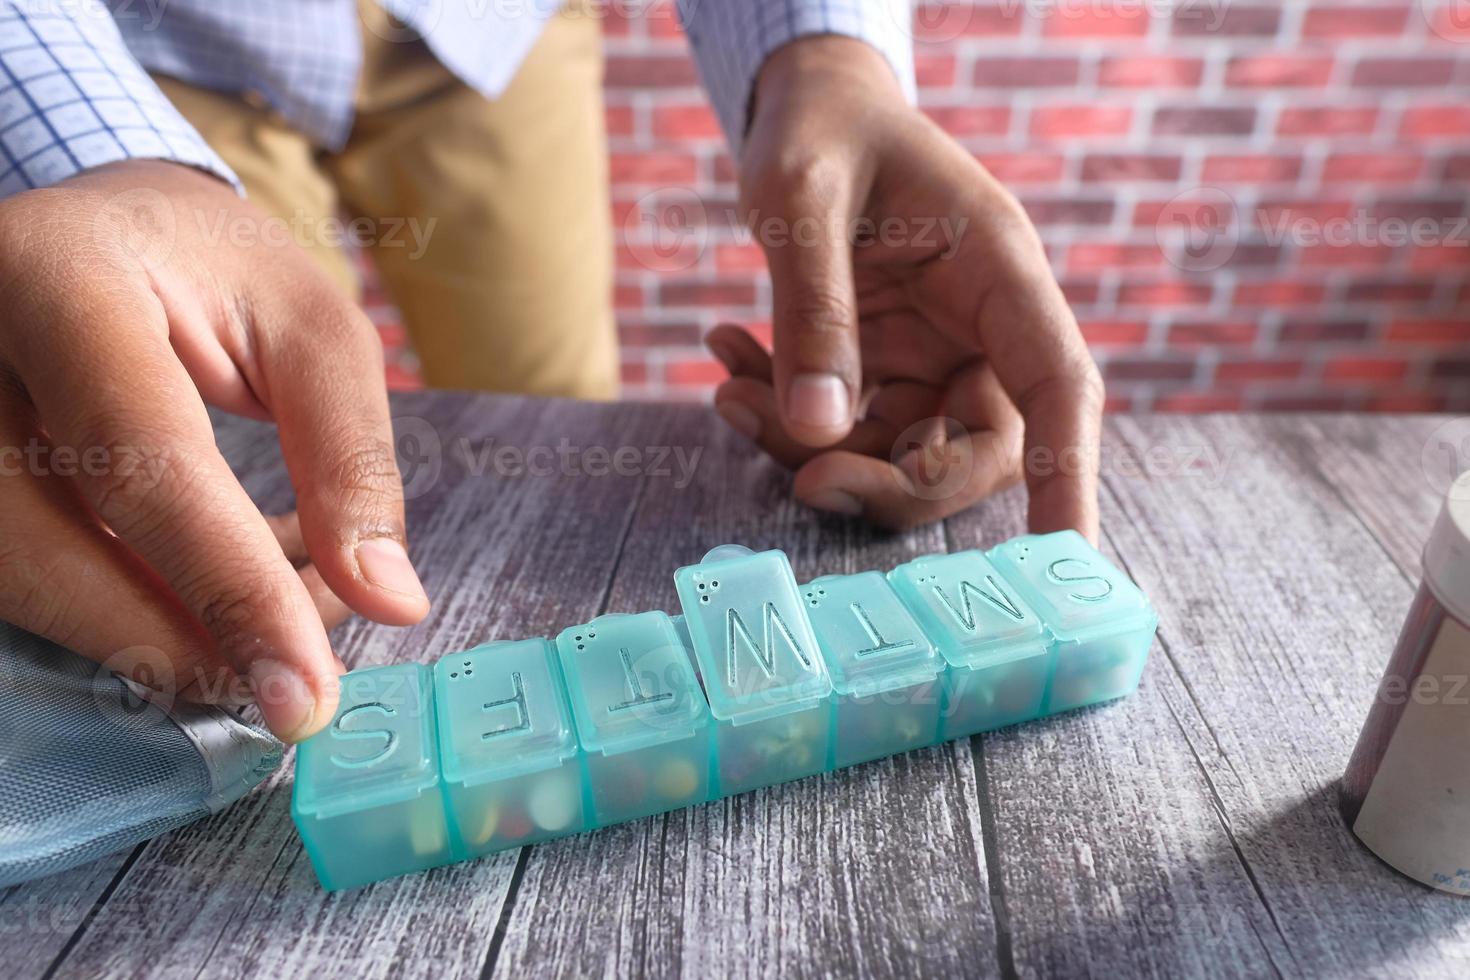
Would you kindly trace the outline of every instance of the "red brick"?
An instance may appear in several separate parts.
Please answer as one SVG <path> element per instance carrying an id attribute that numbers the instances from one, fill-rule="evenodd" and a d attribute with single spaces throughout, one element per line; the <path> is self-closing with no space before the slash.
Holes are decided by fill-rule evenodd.
<path id="1" fill-rule="evenodd" d="M 1388 265 L 1393 259 L 1394 249 L 1388 245 L 1356 243 L 1343 246 L 1324 244 L 1301 248 L 1298 253 L 1299 264 L 1304 268 L 1376 269 Z"/>
<path id="2" fill-rule="evenodd" d="M 1277 130 L 1278 134 L 1284 136 L 1323 136 L 1370 135 L 1376 127 L 1379 110 L 1375 107 L 1297 107 L 1285 107 L 1279 116 Z"/>
<path id="3" fill-rule="evenodd" d="M 1442 175 L 1442 180 L 1449 182 L 1470 182 L 1470 153 L 1457 153 L 1445 158 Z"/>
<path id="4" fill-rule="evenodd" d="M 951 54 L 937 54 L 920 51 L 915 53 L 915 72 L 916 82 L 919 88 L 932 88 L 947 89 L 954 85 L 957 73 L 957 59 Z"/>
<path id="5" fill-rule="evenodd" d="M 642 310 L 645 300 L 644 291 L 641 285 L 634 283 L 618 282 L 614 287 L 614 308 L 621 310 Z"/>
<path id="6" fill-rule="evenodd" d="M 1155 112 L 1152 127 L 1154 135 L 1202 136 L 1207 135 L 1248 135 L 1254 130 L 1257 110 L 1248 107 L 1175 106 L 1159 107 Z"/>
<path id="7" fill-rule="evenodd" d="M 977 159 L 1001 182 L 1008 185 L 1027 183 L 1055 183 L 1061 181 L 1064 171 L 1065 159 L 1061 154 L 1043 153 L 987 153 L 977 155 Z"/>
<path id="8" fill-rule="evenodd" d="M 1421 279 L 1407 280 L 1396 278 L 1365 278 L 1356 277 L 1349 283 L 1345 296 L 1349 302 L 1408 304 L 1423 304 L 1431 301 L 1435 291 L 1433 280 Z"/>
<path id="9" fill-rule="evenodd" d="M 976 60 L 972 75 L 973 84 L 979 88 L 1042 88 L 1075 86 L 1079 77 L 1079 60 L 1075 57 L 991 57 L 983 55 Z"/>
<path id="10" fill-rule="evenodd" d="M 1125 282 L 1119 287 L 1118 302 L 1120 306 L 1184 307 L 1207 304 L 1210 300 L 1213 290 L 1209 283 L 1180 281 L 1175 280 L 1158 282 Z"/>
<path id="11" fill-rule="evenodd" d="M 1237 412 L 1243 408 L 1243 399 L 1239 393 L 1182 392 L 1161 395 L 1155 399 L 1153 405 L 1154 410 L 1164 412 L 1199 413 L 1224 412 Z"/>
<path id="12" fill-rule="evenodd" d="M 1121 357 L 1107 359 L 1102 365 L 1102 371 L 1107 381 L 1188 381 L 1194 378 L 1197 369 L 1194 360 L 1164 359 L 1149 357 Z"/>
<path id="13" fill-rule="evenodd" d="M 657 38 L 675 38 L 682 37 L 682 29 L 676 3 L 671 0 L 660 0 L 660 2 L 643 5 L 640 18 L 643 22 L 650 37 Z"/>
<path id="14" fill-rule="evenodd" d="M 1299 360 L 1279 359 L 1246 359 L 1223 361 L 1216 365 L 1215 380 L 1226 383 L 1238 383 L 1262 381 L 1278 381 L 1295 380 L 1302 376 L 1305 363 Z"/>
<path id="15" fill-rule="evenodd" d="M 661 304 L 667 307 L 708 307 L 712 306 L 739 307 L 754 305 L 756 298 L 755 284 L 748 280 L 722 280 L 718 281 L 670 281 L 662 283 L 659 288 L 659 299 Z"/>
<path id="16" fill-rule="evenodd" d="M 1103 409 L 1105 414 L 1118 414 L 1132 412 L 1134 404 L 1134 400 L 1131 396 L 1108 391 L 1105 396 Z"/>
<path id="17" fill-rule="evenodd" d="M 758 273 L 763 274 L 768 270 L 764 253 L 759 246 L 752 244 L 718 244 L 715 250 L 715 265 L 722 273 Z"/>
<path id="18" fill-rule="evenodd" d="M 714 181 L 718 183 L 733 183 L 739 178 L 734 162 L 727 153 L 721 153 L 713 160 L 712 172 Z"/>
<path id="19" fill-rule="evenodd" d="M 1354 86 L 1402 88 L 1411 87 L 1428 87 L 1448 84 L 1454 76 L 1455 62 L 1447 58 L 1426 58 L 1421 56 L 1410 58 L 1367 58 L 1360 61 L 1353 71 L 1351 81 Z"/>
<path id="20" fill-rule="evenodd" d="M 1097 303 L 1100 293 L 1100 286 L 1096 279 L 1063 278 L 1059 283 L 1064 297 L 1068 303 L 1074 307 L 1091 305 Z"/>
<path id="21" fill-rule="evenodd" d="M 1030 133 L 1039 139 L 1101 137 L 1127 134 L 1131 122 L 1132 110 L 1127 106 L 1083 105 L 1053 105 L 1037 107 L 1031 115 Z"/>
<path id="22" fill-rule="evenodd" d="M 1173 35 L 1195 37 L 1271 37 L 1276 34 L 1280 20 L 1280 8 L 1275 6 L 1249 6 L 1241 4 L 1206 3 L 1181 3 L 1176 7 L 1171 27 Z"/>
<path id="23" fill-rule="evenodd" d="M 686 154 L 659 152 L 613 152 L 610 159 L 610 173 L 613 184 L 653 184 L 687 186 L 694 182 L 697 171 L 697 162 L 694 156 Z"/>
<path id="24" fill-rule="evenodd" d="M 1233 58 L 1227 66 L 1226 81 L 1230 86 L 1273 89 L 1286 88 L 1319 87 L 1326 85 L 1331 75 L 1333 63 L 1332 57 L 1286 54 L 1266 54 Z"/>
<path id="25" fill-rule="evenodd" d="M 1321 302 L 1325 295 L 1325 287 L 1319 283 L 1304 282 L 1297 280 L 1243 281 L 1237 285 L 1232 302 L 1234 307 L 1251 306 L 1280 307 L 1314 305 Z"/>
<path id="26" fill-rule="evenodd" d="M 1443 345 L 1470 345 L 1470 313 L 1465 318 L 1458 320 L 1398 320 L 1389 324 L 1386 333 L 1386 340 L 1397 342 Z"/>
<path id="27" fill-rule="evenodd" d="M 1212 322 L 1176 322 L 1170 325 L 1167 335 L 1167 342 L 1171 345 L 1195 346 L 1200 345 L 1249 345 L 1256 340 L 1258 333 L 1258 324 L 1248 321 Z"/>
<path id="28" fill-rule="evenodd" d="M 1137 346 L 1146 342 L 1149 331 L 1148 323 L 1139 321 L 1096 320 L 1081 320 L 1080 325 L 1084 338 L 1090 346 Z"/>
<path id="29" fill-rule="evenodd" d="M 1470 106 L 1462 103 L 1433 106 L 1418 105 L 1405 109 L 1401 120 L 1400 136 L 1405 138 L 1470 137 Z"/>
<path id="30" fill-rule="evenodd" d="M 1421 154 L 1380 152 L 1382 153 L 1333 153 L 1326 161 L 1323 176 L 1324 182 L 1410 182 L 1416 180 L 1422 173 L 1425 167 L 1425 159 Z"/>
<path id="31" fill-rule="evenodd" d="M 1043 35 L 1049 38 L 1128 38 L 1145 36 L 1148 32 L 1150 18 L 1147 4 L 1122 0 L 1122 2 L 1087 4 L 1060 3 L 1048 7 L 1043 27 Z"/>
<path id="32" fill-rule="evenodd" d="M 1295 181 L 1300 175 L 1302 168 L 1302 159 L 1298 156 L 1284 156 L 1264 154 L 1237 154 L 1233 155 L 1211 155 L 1205 159 L 1202 172 L 1202 179 L 1208 182 L 1236 182 L 1256 184 L 1262 183 Z"/>
<path id="33" fill-rule="evenodd" d="M 688 140 L 713 140 L 723 138 L 715 113 L 706 105 L 696 105 L 672 105 L 656 107 L 653 116 L 653 131 L 657 138 L 677 141 Z"/>
<path id="34" fill-rule="evenodd" d="M 1366 400 L 1364 408 L 1370 412 L 1393 413 L 1433 413 L 1447 411 L 1448 401 L 1443 395 L 1436 395 L 1419 392 L 1394 392 L 1372 396 Z"/>
<path id="35" fill-rule="evenodd" d="M 664 376 L 670 384 L 685 386 L 708 386 L 717 384 L 725 380 L 729 375 L 728 370 L 715 359 L 707 358 L 675 358 L 664 363 Z"/>
<path id="36" fill-rule="evenodd" d="M 604 77 L 605 85 L 613 89 L 623 88 L 638 89 L 680 87 L 693 87 L 699 82 L 696 70 L 688 55 L 652 55 L 646 56 L 612 55 L 607 58 Z"/>
<path id="37" fill-rule="evenodd" d="M 1393 37 L 1402 33 L 1408 21 L 1410 10 L 1408 5 L 1364 7 L 1333 4 L 1313 7 L 1307 11 L 1302 28 L 1303 37 L 1313 38 Z"/>
<path id="38" fill-rule="evenodd" d="M 1071 245 L 1067 253 L 1067 269 L 1075 273 L 1101 272 L 1113 269 L 1159 269 L 1166 265 L 1166 257 L 1157 243 L 1139 244 L 1128 244 L 1116 242 L 1078 242 Z"/>
<path id="39" fill-rule="evenodd" d="M 1149 181 L 1177 181 L 1181 173 L 1181 158 L 1176 155 L 1148 154 L 1118 154 L 1092 153 L 1083 159 L 1081 178 L 1084 182 Z"/>
<path id="40" fill-rule="evenodd" d="M 1025 6 L 1018 4 L 987 4 L 957 3 L 952 0 L 920 3 L 914 11 L 912 25 L 913 35 L 918 42 L 930 44 L 950 41 L 963 37 L 1004 37 L 1020 34 Z"/>
<path id="41" fill-rule="evenodd" d="M 1329 361 L 1324 365 L 1323 374 L 1325 380 L 1337 382 L 1401 382 L 1407 375 L 1409 368 L 1408 362 L 1402 359 L 1382 357 L 1340 357 Z"/>
<path id="42" fill-rule="evenodd" d="M 629 361 L 625 360 L 620 365 L 620 375 L 622 383 L 626 385 L 645 384 L 649 381 L 649 374 L 648 365 L 643 362 Z"/>
<path id="43" fill-rule="evenodd" d="M 605 125 L 609 136 L 618 137 L 633 136 L 635 128 L 635 115 L 631 106 L 610 104 L 605 107 Z"/>
<path id="44" fill-rule="evenodd" d="M 1470 249 L 1464 244 L 1441 243 L 1436 245 L 1410 246 L 1407 264 L 1410 270 L 1416 272 L 1456 272 L 1464 274 L 1470 271 Z"/>
<path id="45" fill-rule="evenodd" d="M 1470 379 L 1470 358 L 1458 357 L 1440 358 L 1432 362 L 1430 372 L 1432 378 L 1457 380 Z"/>
<path id="46" fill-rule="evenodd" d="M 1301 198 L 1297 199 L 1266 199 L 1259 202 L 1252 217 L 1256 225 L 1263 229 L 1285 229 L 1289 232 L 1294 223 L 1308 224 L 1315 230 L 1330 222 L 1348 219 L 1352 215 L 1353 205 L 1350 199 Z"/>
<path id="47" fill-rule="evenodd" d="M 653 323 L 623 320 L 618 323 L 618 337 L 624 348 L 656 348 L 676 346 L 691 347 L 700 344 L 702 336 L 700 326 L 694 322 L 674 323 Z"/>
<path id="48" fill-rule="evenodd" d="M 981 105 L 946 106 L 929 105 L 922 108 L 924 112 L 948 133 L 959 138 L 992 135 L 1004 135 L 1008 130 L 1010 123 L 1010 108 L 1005 106 Z"/>
<path id="49" fill-rule="evenodd" d="M 1366 340 L 1369 334 L 1369 325 L 1363 321 L 1309 320 L 1287 320 L 1280 329 L 1279 340 L 1283 343 L 1360 343 Z"/>
<path id="50" fill-rule="evenodd" d="M 1105 56 L 1098 68 L 1098 84 L 1105 87 L 1140 88 L 1193 88 L 1200 84 L 1203 73 L 1203 60 L 1199 58 L 1139 55 L 1135 56 Z"/>
<path id="51" fill-rule="evenodd" d="M 1023 198 L 1021 202 L 1032 222 L 1040 226 L 1098 226 L 1108 224 L 1111 220 L 1115 205 L 1112 199 L 1087 199 L 1074 197 L 1056 198 L 1028 198 Z"/>
<path id="52" fill-rule="evenodd" d="M 1287 394 L 1264 397 L 1259 403 L 1260 410 L 1271 412 L 1335 412 L 1347 410 L 1353 404 L 1347 396 Z"/>

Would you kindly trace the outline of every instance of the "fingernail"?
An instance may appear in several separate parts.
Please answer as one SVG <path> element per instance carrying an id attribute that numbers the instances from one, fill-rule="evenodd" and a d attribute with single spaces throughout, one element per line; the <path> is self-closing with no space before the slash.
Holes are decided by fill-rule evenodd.
<path id="1" fill-rule="evenodd" d="M 761 428 L 761 422 L 759 418 L 753 411 L 743 404 L 733 401 L 719 402 L 715 407 L 719 415 L 733 428 L 752 441 L 756 440 L 759 436 Z"/>
<path id="2" fill-rule="evenodd" d="M 847 387 L 840 378 L 832 374 L 803 374 L 795 377 L 788 388 L 786 407 L 789 418 L 796 423 L 813 427 L 833 428 L 846 426 L 850 420 L 850 405 Z"/>
<path id="3" fill-rule="evenodd" d="M 837 489 L 827 489 L 810 494 L 805 498 L 808 505 L 821 510 L 828 511 L 848 516 L 859 516 L 862 512 L 862 503 L 858 498 L 844 491 Z"/>
<path id="4" fill-rule="evenodd" d="M 293 668 L 279 661 L 268 659 L 260 659 L 251 664 L 248 673 L 255 700 L 261 711 L 270 730 L 284 741 L 296 741 L 311 731 L 317 707 L 316 697 L 305 681 Z"/>
<path id="5" fill-rule="evenodd" d="M 356 556 L 362 573 L 369 583 L 385 590 L 416 599 L 427 601 L 426 593 L 403 546 L 392 538 L 374 538 L 363 542 L 357 547 Z"/>

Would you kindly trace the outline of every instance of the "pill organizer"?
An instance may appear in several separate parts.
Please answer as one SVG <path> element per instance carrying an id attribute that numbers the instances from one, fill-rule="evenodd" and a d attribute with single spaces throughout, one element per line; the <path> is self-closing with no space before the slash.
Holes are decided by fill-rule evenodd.
<path id="1" fill-rule="evenodd" d="M 673 575 L 682 613 L 608 614 L 545 638 L 495 642 L 445 656 L 431 667 L 407 663 L 345 674 L 334 722 L 298 747 L 292 815 L 321 884 L 338 890 L 702 802 L 1122 697 L 1137 688 L 1158 621 L 1143 591 L 1077 533 L 1069 531 L 1017 538 L 992 549 L 921 557 L 888 571 L 826 576 L 798 585 L 785 554 L 724 545 Z"/>

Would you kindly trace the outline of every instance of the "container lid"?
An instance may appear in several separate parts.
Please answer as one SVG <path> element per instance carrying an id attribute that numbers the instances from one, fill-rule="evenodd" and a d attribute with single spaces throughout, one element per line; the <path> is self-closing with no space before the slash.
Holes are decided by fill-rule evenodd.
<path id="1" fill-rule="evenodd" d="M 736 546 L 723 546 L 712 551 L 700 564 L 677 569 L 675 583 L 713 717 L 739 725 L 810 708 L 832 693 L 832 685 L 803 606 L 786 554 L 773 550 L 754 554 Z"/>
<path id="2" fill-rule="evenodd" d="M 1460 621 L 1470 623 L 1470 470 L 1454 481 L 1449 490 L 1424 553 L 1424 569 L 1426 581 L 1440 602 Z"/>
<path id="3" fill-rule="evenodd" d="M 979 550 L 967 550 L 962 552 L 924 556 L 898 566 L 889 573 L 888 579 L 948 662 L 957 667 L 977 667 L 1006 663 L 1046 652 L 1045 630 L 1039 617 Z"/>
<path id="4" fill-rule="evenodd" d="M 581 743 L 587 750 L 610 755 L 687 738 L 708 723 L 710 714 L 684 644 L 669 617 L 660 610 L 635 614 L 607 614 L 583 625 L 566 628 L 556 642 Z"/>
<path id="5" fill-rule="evenodd" d="M 1070 530 L 1047 534 L 1023 536 L 1001 544 L 990 552 L 990 557 L 1002 574 L 1024 595 L 1058 639 L 1071 639 L 1100 627 L 1120 626 L 1154 615 L 1145 595 L 1129 578 L 1076 531 Z"/>
<path id="6" fill-rule="evenodd" d="M 553 645 L 543 637 L 525 640 L 495 642 L 444 657 L 434 667 L 442 772 L 447 781 L 472 785 L 548 769 L 559 765 L 578 750 Z"/>
<path id="7" fill-rule="evenodd" d="M 800 590 L 830 673 L 835 691 L 840 694 L 866 696 L 909 687 L 934 678 L 944 667 L 944 661 L 882 573 L 869 571 L 857 574 L 824 576 L 802 586 Z"/>
<path id="8" fill-rule="evenodd" d="M 415 798 L 438 783 L 435 730 L 429 669 L 422 664 L 402 664 L 355 671 L 342 677 L 339 707 L 331 724 L 299 745 L 292 806 L 301 813 L 324 818 Z"/>

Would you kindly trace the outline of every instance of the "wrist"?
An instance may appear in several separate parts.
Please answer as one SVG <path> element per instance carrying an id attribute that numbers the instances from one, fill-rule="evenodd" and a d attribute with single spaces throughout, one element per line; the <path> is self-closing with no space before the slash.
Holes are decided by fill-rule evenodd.
<path id="1" fill-rule="evenodd" d="M 887 59 L 875 47 L 860 39 L 838 35 L 813 35 L 799 38 L 778 48 L 767 57 L 757 74 L 752 94 L 750 120 L 753 129 L 764 109 L 773 109 L 784 101 L 803 96 L 815 90 L 875 107 L 891 104 L 898 107 L 908 107 L 902 88 Z"/>

